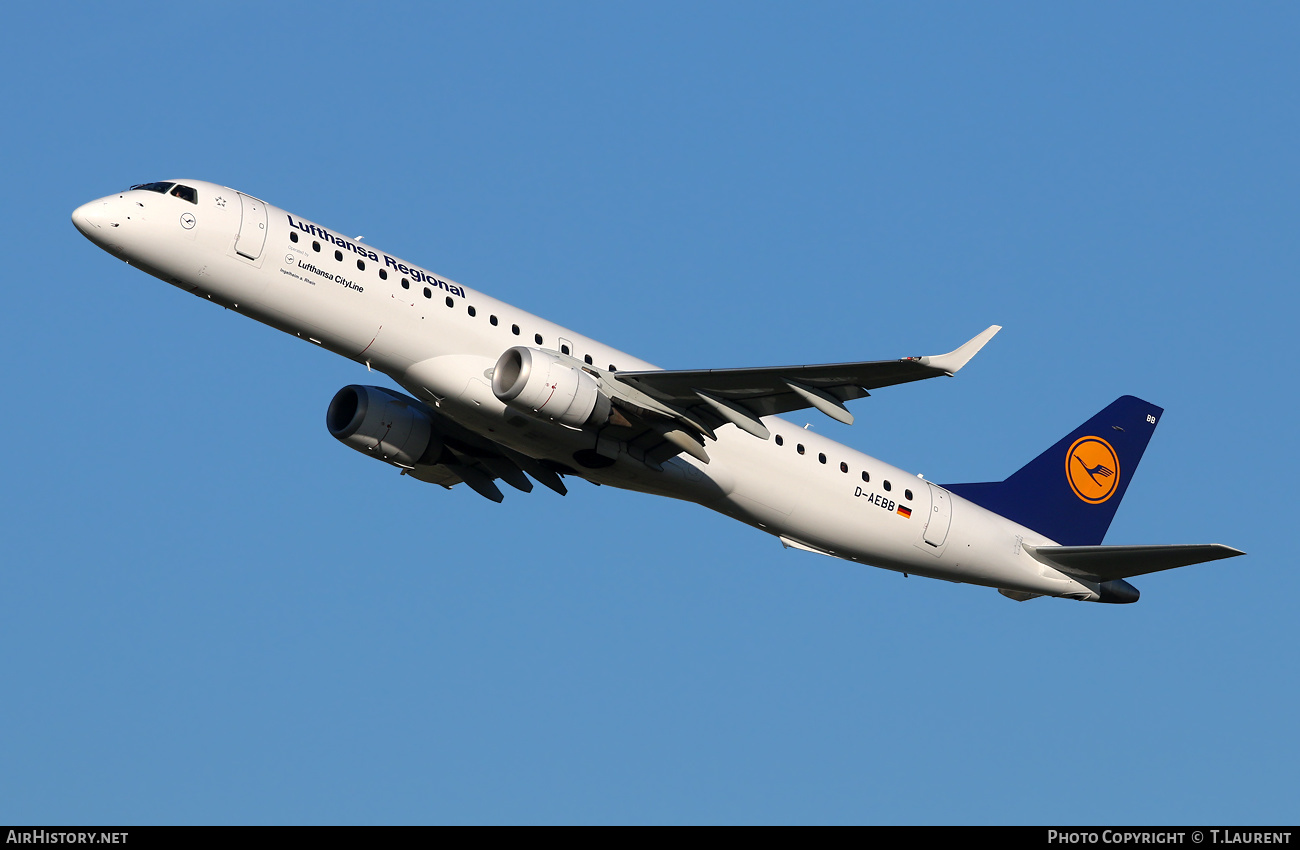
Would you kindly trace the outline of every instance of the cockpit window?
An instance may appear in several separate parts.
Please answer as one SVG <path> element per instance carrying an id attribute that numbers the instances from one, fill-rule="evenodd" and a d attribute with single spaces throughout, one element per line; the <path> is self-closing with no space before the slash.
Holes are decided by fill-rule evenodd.
<path id="1" fill-rule="evenodd" d="M 181 199 L 189 202 L 193 204 L 197 204 L 197 194 L 195 189 L 181 184 L 177 184 L 174 189 L 171 190 L 170 194 Z"/>
<path id="2" fill-rule="evenodd" d="M 132 190 L 141 190 L 155 192 L 165 194 L 175 184 L 168 182 L 155 182 L 153 183 L 140 184 L 129 187 Z"/>

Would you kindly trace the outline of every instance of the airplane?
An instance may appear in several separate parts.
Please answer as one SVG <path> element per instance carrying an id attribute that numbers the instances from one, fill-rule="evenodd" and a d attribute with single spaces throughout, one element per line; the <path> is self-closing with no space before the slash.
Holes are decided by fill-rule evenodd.
<path id="1" fill-rule="evenodd" d="M 949 353 L 889 360 L 770 368 L 663 370 L 592 339 L 237 190 L 209 182 L 182 179 L 140 184 L 76 208 L 71 221 L 92 243 L 136 268 L 198 296 L 385 374 L 410 394 L 372 385 L 346 385 L 327 404 L 326 427 L 343 444 L 412 478 L 450 489 L 459 484 L 497 503 L 503 500 L 499 483 L 529 493 L 535 481 L 563 496 L 565 477 L 694 502 L 774 536 L 785 546 L 897 572 L 993 588 L 1014 601 L 1051 597 L 1106 603 L 1133 603 L 1140 597 L 1131 577 L 1245 554 L 1221 544 L 1116 546 L 1101 543 L 1164 410 L 1132 395 L 1119 398 L 1003 481 L 938 485 L 784 420 L 779 415 L 810 408 L 852 425 L 846 404 L 880 388 L 958 373 L 1001 328 L 993 325 Z"/>

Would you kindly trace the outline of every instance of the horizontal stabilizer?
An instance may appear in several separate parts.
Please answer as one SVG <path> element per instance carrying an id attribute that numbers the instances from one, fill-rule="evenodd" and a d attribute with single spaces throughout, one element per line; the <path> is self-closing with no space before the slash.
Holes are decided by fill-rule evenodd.
<path id="1" fill-rule="evenodd" d="M 1072 575 L 1110 581 L 1243 555 L 1242 551 L 1220 544 L 1059 546 L 1032 546 L 1024 543 L 1024 549 L 1038 560 Z"/>

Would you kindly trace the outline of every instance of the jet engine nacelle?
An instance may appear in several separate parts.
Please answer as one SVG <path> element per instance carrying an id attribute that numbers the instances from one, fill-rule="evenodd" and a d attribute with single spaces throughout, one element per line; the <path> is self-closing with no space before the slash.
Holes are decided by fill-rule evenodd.
<path id="1" fill-rule="evenodd" d="M 410 468 L 415 466 L 436 464 L 443 450 L 443 444 L 422 404 L 414 399 L 396 392 L 372 386 L 350 385 L 338 391 L 330 403 L 327 412 L 327 428 L 333 436 L 351 448 L 394 465 Z"/>
<path id="2" fill-rule="evenodd" d="M 571 426 L 602 425 L 610 418 L 611 400 L 601 392 L 599 379 L 583 370 L 580 363 L 572 358 L 539 349 L 518 346 L 508 349 L 498 360 L 493 371 L 492 388 L 497 398 L 510 407 Z"/>

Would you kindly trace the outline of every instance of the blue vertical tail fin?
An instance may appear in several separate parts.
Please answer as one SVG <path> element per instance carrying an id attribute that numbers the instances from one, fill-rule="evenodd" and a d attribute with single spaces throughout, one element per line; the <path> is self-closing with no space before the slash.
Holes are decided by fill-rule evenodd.
<path id="1" fill-rule="evenodd" d="M 1046 535 L 1065 547 L 1101 544 L 1164 409 L 1130 395 L 1118 399 L 1004 481 L 997 482 L 945 485 L 952 493 Z"/>

